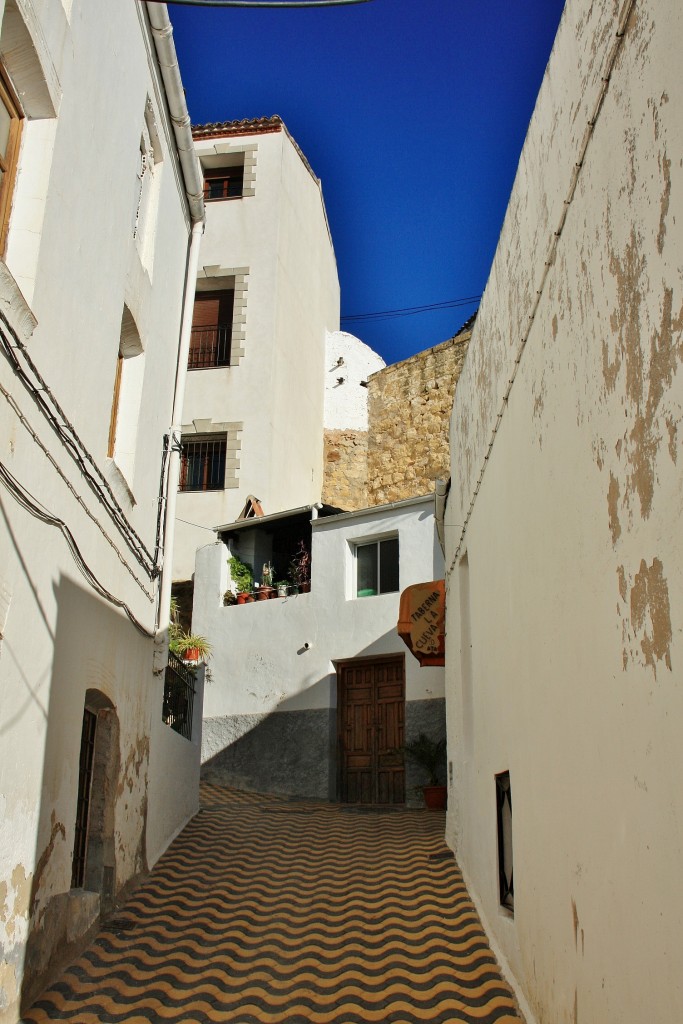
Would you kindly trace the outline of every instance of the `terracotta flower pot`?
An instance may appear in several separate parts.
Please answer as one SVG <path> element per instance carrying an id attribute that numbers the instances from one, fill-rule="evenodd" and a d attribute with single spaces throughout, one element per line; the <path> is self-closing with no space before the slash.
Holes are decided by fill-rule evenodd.
<path id="1" fill-rule="evenodd" d="M 444 785 L 433 785 L 431 786 L 424 786 L 422 789 L 426 807 L 430 810 L 445 810 L 447 801 L 447 787 Z"/>
<path id="2" fill-rule="evenodd" d="M 236 603 L 240 605 L 248 602 L 249 594 L 245 592 L 241 592 L 237 594 Z"/>
<path id="3" fill-rule="evenodd" d="M 183 660 L 191 662 L 196 662 L 200 660 L 200 653 L 198 648 L 194 647 L 190 647 L 185 650 L 183 654 Z"/>

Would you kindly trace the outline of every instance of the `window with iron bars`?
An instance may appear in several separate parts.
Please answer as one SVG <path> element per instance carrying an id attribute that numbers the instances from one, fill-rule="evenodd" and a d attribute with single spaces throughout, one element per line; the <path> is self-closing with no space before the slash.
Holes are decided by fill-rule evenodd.
<path id="1" fill-rule="evenodd" d="M 198 292 L 195 299 L 188 364 L 188 369 L 202 369 L 230 365 L 234 295 L 232 290 L 226 289 L 214 292 Z"/>
<path id="2" fill-rule="evenodd" d="M 193 704 L 195 692 L 195 679 L 194 674 L 173 652 L 169 651 L 168 662 L 165 673 L 162 718 L 167 725 L 186 739 L 191 740 L 192 735 Z"/>
<path id="3" fill-rule="evenodd" d="M 199 491 L 220 490 L 224 488 L 225 478 L 227 438 L 225 435 L 212 435 L 183 438 L 182 446 L 179 487 L 180 491 Z"/>

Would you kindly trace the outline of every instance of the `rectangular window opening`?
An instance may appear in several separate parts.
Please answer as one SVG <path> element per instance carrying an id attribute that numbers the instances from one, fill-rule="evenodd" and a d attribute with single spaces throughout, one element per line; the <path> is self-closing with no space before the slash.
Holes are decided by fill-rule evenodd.
<path id="1" fill-rule="evenodd" d="M 222 291 L 197 293 L 195 299 L 188 364 L 188 369 L 201 369 L 226 366 L 230 366 L 234 301 L 234 290 L 227 289 Z"/>
<path id="2" fill-rule="evenodd" d="M 355 549 L 356 563 L 356 597 L 364 597 L 399 591 L 399 547 L 398 536 L 370 543 L 358 544 Z"/>
<path id="3" fill-rule="evenodd" d="M 179 491 L 201 491 L 220 490 L 224 488 L 225 482 L 227 436 L 215 434 L 202 437 L 183 438 L 182 445 Z"/>
<path id="4" fill-rule="evenodd" d="M 244 168 L 243 163 L 237 166 L 204 168 L 204 202 L 239 198 L 243 196 L 244 180 Z"/>
<path id="5" fill-rule="evenodd" d="M 498 849 L 499 891 L 500 904 L 509 910 L 514 911 L 513 849 L 512 844 L 512 805 L 510 773 L 507 771 L 495 776 L 496 788 Z"/>

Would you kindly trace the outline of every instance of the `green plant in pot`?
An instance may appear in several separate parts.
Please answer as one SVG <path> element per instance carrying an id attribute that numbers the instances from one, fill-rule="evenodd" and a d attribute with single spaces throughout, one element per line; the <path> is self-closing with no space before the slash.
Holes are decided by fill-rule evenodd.
<path id="1" fill-rule="evenodd" d="M 444 783 L 447 745 L 446 737 L 435 740 L 422 731 L 416 739 L 404 745 L 404 750 L 407 757 L 427 774 L 429 782 L 421 786 L 426 806 L 431 810 L 443 810 L 446 805 L 447 788 Z"/>
<path id="2" fill-rule="evenodd" d="M 245 603 L 247 595 L 252 592 L 254 579 L 252 566 L 248 563 L 244 562 L 236 556 L 232 556 L 228 561 L 232 579 L 235 584 L 238 596 L 237 601 L 238 604 Z"/>
<path id="3" fill-rule="evenodd" d="M 170 647 L 179 657 L 186 661 L 198 662 L 199 661 L 207 661 L 210 656 L 212 650 L 212 646 L 206 637 L 198 634 L 188 634 L 181 632 Z"/>

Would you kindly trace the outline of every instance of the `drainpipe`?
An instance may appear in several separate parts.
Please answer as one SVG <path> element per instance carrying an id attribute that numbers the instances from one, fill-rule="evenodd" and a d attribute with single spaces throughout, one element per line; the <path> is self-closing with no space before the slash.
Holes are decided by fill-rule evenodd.
<path id="1" fill-rule="evenodd" d="M 172 560 L 177 496 L 180 470 L 180 449 L 182 414 L 201 238 L 204 229 L 205 215 L 203 196 L 203 176 L 192 138 L 191 123 L 186 103 L 173 37 L 173 30 L 165 3 L 147 2 L 146 8 L 173 128 L 192 225 L 185 277 L 181 328 L 173 405 L 172 422 L 169 433 L 169 459 L 165 498 L 162 566 L 157 617 L 157 635 L 159 653 L 165 656 L 166 634 L 170 619 L 170 605 L 172 578 Z"/>
<path id="2" fill-rule="evenodd" d="M 447 480 L 441 480 L 437 479 L 435 482 L 435 522 L 438 540 L 443 553 L 445 554 L 445 542 L 444 519 L 447 499 L 451 484 L 450 478 Z"/>
<path id="3" fill-rule="evenodd" d="M 204 229 L 204 223 L 199 221 L 193 224 L 188 257 L 181 332 L 171 428 L 169 432 L 169 461 L 166 487 L 163 544 L 163 553 L 157 629 L 159 633 L 164 634 L 170 622 L 170 605 L 172 581 L 172 558 L 175 528 L 175 515 L 180 472 L 180 449 L 182 433 L 182 412 L 191 335 L 191 330 L 201 237 Z"/>

